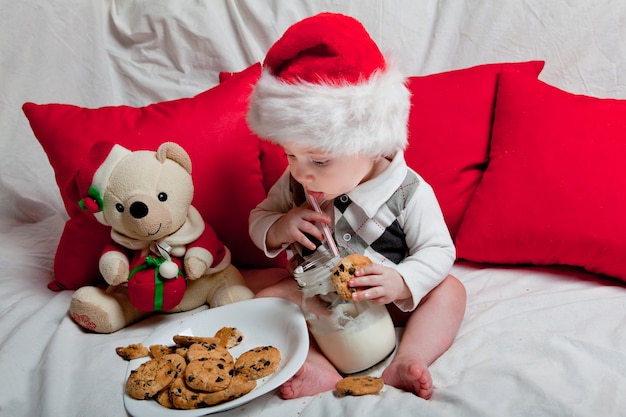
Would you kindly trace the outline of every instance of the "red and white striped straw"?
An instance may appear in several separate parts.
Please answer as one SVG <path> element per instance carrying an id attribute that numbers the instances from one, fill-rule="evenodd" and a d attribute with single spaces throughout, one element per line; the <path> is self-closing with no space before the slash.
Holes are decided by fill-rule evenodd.
<path id="1" fill-rule="evenodd" d="M 336 257 L 339 257 L 339 252 L 331 232 L 329 226 L 325 223 L 321 223 L 322 230 L 332 254 Z M 308 193 L 307 192 L 307 197 L 310 204 L 313 209 L 319 213 L 323 213 L 315 197 Z"/>

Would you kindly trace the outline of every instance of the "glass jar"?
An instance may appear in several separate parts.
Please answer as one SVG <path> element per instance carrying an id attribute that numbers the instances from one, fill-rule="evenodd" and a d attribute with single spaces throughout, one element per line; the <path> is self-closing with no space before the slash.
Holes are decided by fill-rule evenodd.
<path id="1" fill-rule="evenodd" d="M 331 270 L 342 258 L 333 256 L 321 245 L 315 255 L 295 268 L 293 274 L 303 294 L 302 309 L 310 331 L 321 351 L 341 373 L 346 374 L 361 372 L 379 363 L 392 353 L 395 348 L 396 340 L 394 325 L 385 305 L 380 305 L 365 301 L 356 302 L 342 299 L 337 295 L 331 280 Z"/>

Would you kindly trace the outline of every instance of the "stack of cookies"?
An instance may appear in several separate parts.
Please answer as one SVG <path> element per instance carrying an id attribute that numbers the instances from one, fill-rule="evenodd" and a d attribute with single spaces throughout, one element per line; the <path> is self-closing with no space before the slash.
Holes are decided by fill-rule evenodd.
<path id="1" fill-rule="evenodd" d="M 211 337 L 177 335 L 173 337 L 174 346 L 154 345 L 147 348 L 138 343 L 116 349 L 117 354 L 126 360 L 149 356 L 150 359 L 131 372 L 126 383 L 126 390 L 129 396 L 139 400 L 154 399 L 163 406 L 175 409 L 194 409 L 212 406 L 236 399 L 255 389 L 258 380 L 275 372 L 281 360 L 280 350 L 272 346 L 260 346 L 249 350 L 234 358 L 229 349 L 240 344 L 244 335 L 237 329 L 230 327 L 224 327 Z"/>

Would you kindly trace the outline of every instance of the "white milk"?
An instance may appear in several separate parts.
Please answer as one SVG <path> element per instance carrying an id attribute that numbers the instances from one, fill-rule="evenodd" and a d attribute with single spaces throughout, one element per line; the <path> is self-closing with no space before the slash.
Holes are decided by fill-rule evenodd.
<path id="1" fill-rule="evenodd" d="M 394 350 L 396 341 L 394 325 L 384 305 L 377 305 L 364 301 L 356 304 L 351 302 L 336 306 L 331 315 L 308 320 L 310 330 L 321 351 L 341 373 L 348 374 L 359 372 L 372 367 L 384 359 Z M 355 316 L 355 307 L 361 311 Z"/>
<path id="2" fill-rule="evenodd" d="M 336 293 L 331 280 L 331 270 L 340 259 L 319 248 L 317 257 L 302 264 L 294 270 L 294 277 L 297 281 L 303 294 L 302 310 L 305 316 L 310 331 L 322 352 L 340 372 L 347 374 L 359 372 L 372 367 L 384 359 L 394 350 L 396 341 L 394 325 L 385 306 L 374 304 L 368 301 L 355 302 L 342 300 Z"/>

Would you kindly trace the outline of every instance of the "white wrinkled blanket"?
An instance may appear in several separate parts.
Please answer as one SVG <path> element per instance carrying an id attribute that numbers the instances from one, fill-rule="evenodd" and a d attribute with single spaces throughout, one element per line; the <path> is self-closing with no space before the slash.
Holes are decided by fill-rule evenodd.
<path id="1" fill-rule="evenodd" d="M 611 0 L 488 0 L 316 1 L 195 0 L 60 0 L 51 2 L 0 0 L 0 287 L 0 416 L 124 416 L 123 381 L 127 364 L 115 354 L 115 347 L 141 341 L 159 326 L 181 316 L 156 316 L 108 336 L 82 332 L 66 314 L 72 292 L 53 292 L 45 287 L 51 279 L 54 253 L 66 216 L 50 165 L 20 108 L 25 101 L 70 103 L 86 107 L 125 104 L 136 106 L 194 95 L 217 83 L 219 71 L 238 71 L 262 59 L 269 46 L 296 20 L 324 10 L 348 13 L 362 21 L 383 50 L 393 51 L 410 75 L 421 75 L 486 63 L 538 59 L 547 61 L 540 78 L 569 92 L 626 99 L 626 2 Z M 272 392 L 222 416 L 364 416 L 626 416 L 626 287 L 572 268 L 492 267 L 458 263 L 453 272 L 465 283 L 469 295 L 467 314 L 455 344 L 431 368 L 436 390 L 430 402 L 387 386 L 379 396 L 338 398 L 332 392 L 285 402 Z"/>

